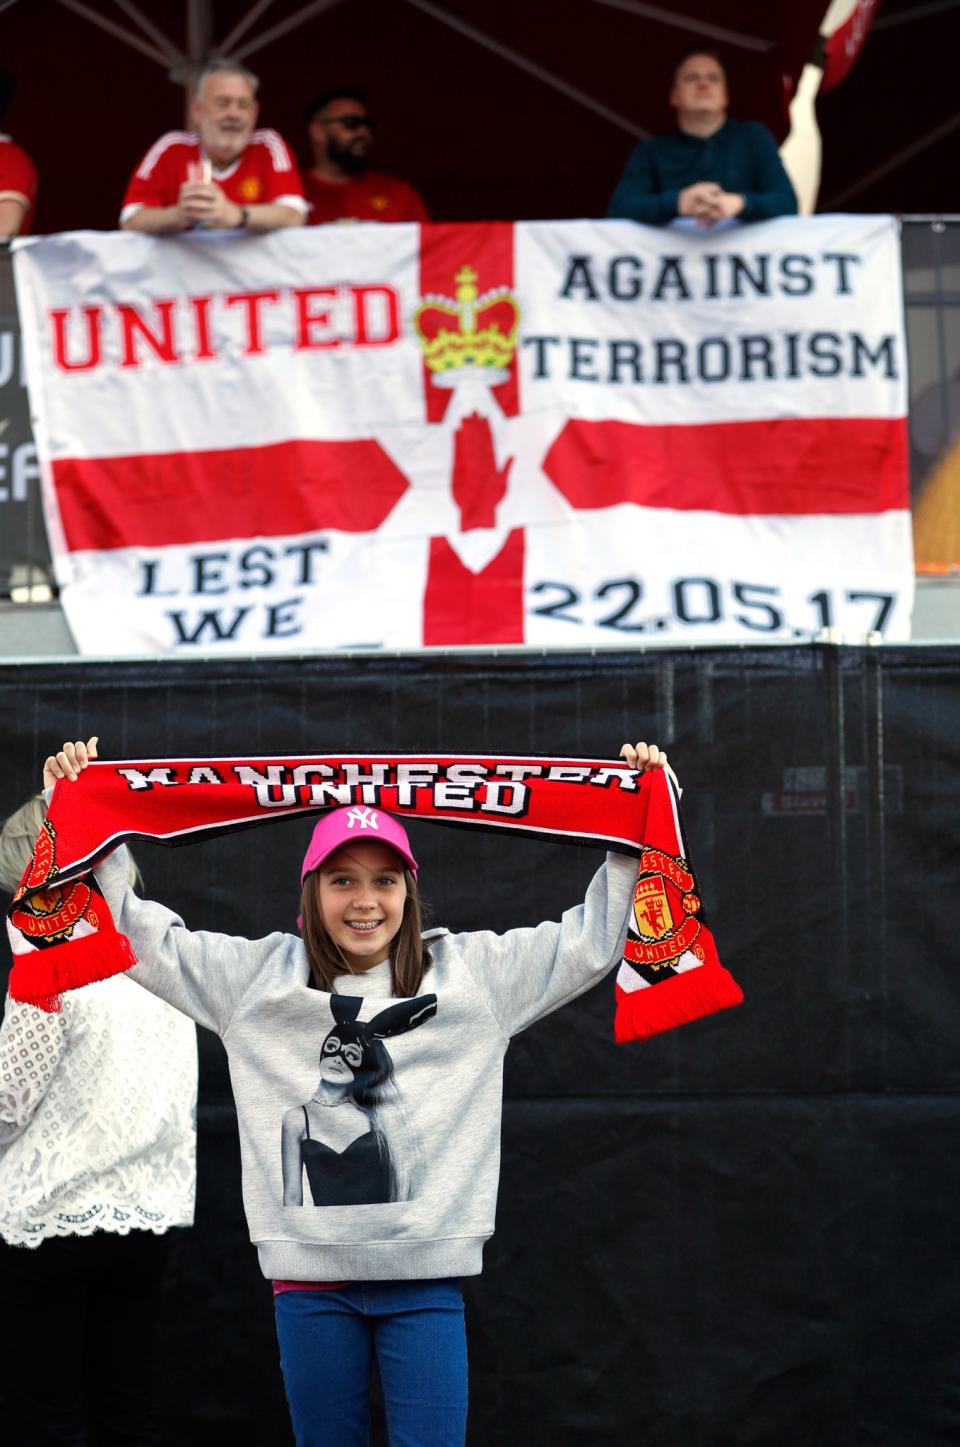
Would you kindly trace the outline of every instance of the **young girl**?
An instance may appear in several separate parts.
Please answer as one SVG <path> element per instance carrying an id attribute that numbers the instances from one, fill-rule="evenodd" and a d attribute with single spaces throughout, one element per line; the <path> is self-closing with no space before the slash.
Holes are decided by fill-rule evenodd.
<path id="1" fill-rule="evenodd" d="M 399 820 L 377 809 L 338 808 L 319 819 L 302 866 L 301 937 L 277 932 L 255 941 L 187 929 L 176 915 L 130 890 L 123 848 L 97 867 L 97 877 L 120 931 L 130 939 L 139 962 L 129 976 L 220 1036 L 227 1050 L 241 1136 L 244 1207 L 262 1270 L 272 1280 L 284 1381 L 299 1447 L 366 1447 L 372 1365 L 378 1369 L 392 1447 L 463 1447 L 467 1406 L 467 1372 L 462 1299 L 456 1278 L 480 1273 L 483 1244 L 493 1232 L 498 1178 L 503 1059 L 512 1036 L 597 983 L 620 962 L 637 869 L 634 858 L 610 853 L 579 905 L 554 922 L 504 933 L 421 931 L 416 861 Z M 44 766 L 44 784 L 79 777 L 96 748 L 70 742 Z M 664 768 L 666 755 L 640 742 L 620 749 L 628 767 Z"/>

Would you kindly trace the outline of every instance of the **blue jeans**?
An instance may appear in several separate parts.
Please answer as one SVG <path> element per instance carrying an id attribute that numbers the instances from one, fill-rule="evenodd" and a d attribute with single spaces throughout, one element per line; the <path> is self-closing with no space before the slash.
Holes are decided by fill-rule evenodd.
<path id="1" fill-rule="evenodd" d="M 363 1282 L 330 1291 L 287 1291 L 274 1298 L 283 1377 L 298 1447 L 367 1447 L 370 1421 L 370 1386 L 374 1364 L 379 1375 L 390 1447 L 464 1447 L 467 1408 L 467 1359 L 462 1295 L 455 1280 Z"/>

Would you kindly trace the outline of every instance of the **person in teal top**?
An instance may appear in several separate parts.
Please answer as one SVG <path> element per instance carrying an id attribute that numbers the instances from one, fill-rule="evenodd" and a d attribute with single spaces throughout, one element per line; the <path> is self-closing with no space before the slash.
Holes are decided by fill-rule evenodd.
<path id="1" fill-rule="evenodd" d="M 729 100 L 725 73 L 719 58 L 709 51 L 689 53 L 676 68 L 669 101 L 677 113 L 678 129 L 670 134 L 641 141 L 631 153 L 610 202 L 607 216 L 666 226 L 678 218 L 689 218 L 688 224 L 710 228 L 724 221 L 757 221 L 798 212 L 796 197 L 770 132 L 762 123 L 728 119 Z"/>

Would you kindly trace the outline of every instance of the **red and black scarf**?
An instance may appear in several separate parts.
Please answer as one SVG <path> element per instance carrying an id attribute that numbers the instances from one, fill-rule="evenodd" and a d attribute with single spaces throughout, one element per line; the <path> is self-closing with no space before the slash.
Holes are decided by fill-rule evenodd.
<path id="1" fill-rule="evenodd" d="M 664 770 L 641 773 L 619 762 L 531 757 L 417 756 L 372 755 L 361 758 L 319 757 L 92 762 L 77 781 L 58 781 L 28 869 L 9 913 L 8 929 L 15 958 L 9 989 L 15 999 L 56 1012 L 62 993 L 122 972 L 136 962 L 129 940 L 118 933 L 92 871 L 120 843 L 139 839 L 179 843 L 299 813 L 316 814 L 338 806 L 378 807 L 401 817 L 603 847 L 637 857 L 638 874 L 623 961 L 617 980 L 616 1041 L 642 1039 L 740 1002 L 742 991 L 718 959 L 683 836 L 676 790 Z"/>

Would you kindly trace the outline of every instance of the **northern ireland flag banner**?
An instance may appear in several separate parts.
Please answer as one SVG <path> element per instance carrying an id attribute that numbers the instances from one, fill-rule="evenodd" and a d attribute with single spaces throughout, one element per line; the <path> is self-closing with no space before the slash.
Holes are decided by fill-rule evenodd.
<path id="1" fill-rule="evenodd" d="M 15 267 L 49 538 L 65 611 L 81 652 L 115 654 L 523 644 L 554 647 L 804 639 L 831 627 L 847 638 L 908 638 L 913 584 L 906 449 L 906 370 L 897 227 L 890 217 L 822 216 L 698 234 L 610 222 L 308 228 L 266 236 L 198 235 L 166 240 L 131 234 L 75 233 L 17 243 Z"/>

